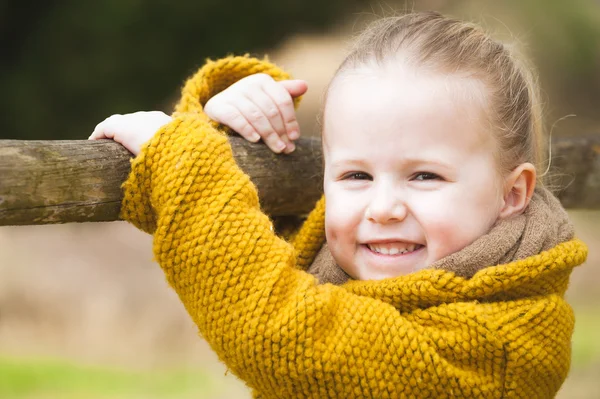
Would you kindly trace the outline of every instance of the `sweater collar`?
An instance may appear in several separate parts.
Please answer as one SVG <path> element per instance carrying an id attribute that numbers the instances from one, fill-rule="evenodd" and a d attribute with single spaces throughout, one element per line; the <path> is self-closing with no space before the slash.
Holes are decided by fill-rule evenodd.
<path id="1" fill-rule="evenodd" d="M 341 286 L 355 294 L 381 300 L 392 305 L 401 311 L 407 311 L 439 305 L 451 302 L 474 301 L 487 302 L 503 300 L 514 300 L 555 294 L 562 296 L 567 288 L 569 277 L 574 267 L 584 262 L 587 255 L 587 247 L 582 241 L 575 239 L 560 244 L 549 250 L 527 258 L 500 265 L 485 268 L 469 279 L 459 276 L 452 272 L 438 269 L 428 269 L 407 275 L 378 281 L 349 281 Z"/>
<path id="2" fill-rule="evenodd" d="M 308 272 L 316 276 L 321 283 L 331 283 L 343 286 L 356 294 L 380 299 L 402 309 L 422 308 L 450 302 L 476 300 L 484 301 L 516 299 L 539 295 L 564 294 L 572 268 L 584 262 L 587 252 L 586 246 L 580 240 L 573 240 L 574 230 L 566 212 L 556 197 L 540 186 L 536 191 L 526 211 L 521 215 L 498 223 L 486 234 L 465 248 L 438 261 L 425 270 L 394 278 L 375 281 L 354 281 L 337 265 L 324 241 L 324 234 L 320 235 L 323 240 L 317 254 L 301 254 L 304 259 L 312 259 Z M 324 203 L 322 200 L 309 217 L 317 231 L 324 228 Z"/>

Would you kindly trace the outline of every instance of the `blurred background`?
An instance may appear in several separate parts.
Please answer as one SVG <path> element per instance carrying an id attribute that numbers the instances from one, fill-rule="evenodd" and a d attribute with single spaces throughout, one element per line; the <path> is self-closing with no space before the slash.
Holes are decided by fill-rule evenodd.
<path id="1" fill-rule="evenodd" d="M 318 135 L 316 117 L 324 88 L 354 35 L 370 20 L 409 9 L 439 11 L 482 24 L 498 38 L 516 45 L 538 68 L 544 96 L 547 125 L 554 135 L 600 134 L 600 2 L 596 0 L 414 1 L 318 0 L 206 0 L 184 1 L 148 0 L 60 1 L 4 0 L 0 2 L 0 107 L 4 116 L 0 120 L 0 139 L 87 139 L 95 125 L 110 114 L 159 109 L 170 113 L 184 80 L 208 59 L 233 54 L 269 55 L 270 59 L 310 83 L 299 114 L 303 135 Z M 245 386 L 221 364 L 197 333 L 174 294 L 168 287 L 157 265 L 152 262 L 151 238 L 123 222 L 15 227 L 0 227 L 0 398 L 250 398 Z M 600 280 L 600 211 L 570 210 L 578 233 L 590 246 L 589 262 L 575 271 L 568 294 L 576 314 L 572 370 L 558 398 L 600 398 L 600 290 L 596 289 Z"/>

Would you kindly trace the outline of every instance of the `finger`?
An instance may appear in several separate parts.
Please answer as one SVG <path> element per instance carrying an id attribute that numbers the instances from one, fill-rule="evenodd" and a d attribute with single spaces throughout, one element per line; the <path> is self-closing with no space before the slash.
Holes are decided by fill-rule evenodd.
<path id="1" fill-rule="evenodd" d="M 263 140 L 267 145 L 273 152 L 278 153 L 284 152 L 285 153 L 289 153 L 295 150 L 295 145 L 285 136 L 280 136 L 275 132 L 270 133 L 270 134 L 263 138 Z"/>
<path id="2" fill-rule="evenodd" d="M 279 138 L 285 145 L 284 149 L 282 151 L 287 154 L 292 153 L 295 149 L 295 145 L 291 139 L 285 134 L 284 135 L 280 135 Z"/>
<path id="3" fill-rule="evenodd" d="M 104 121 L 97 124 L 92 133 L 89 137 L 88 140 L 96 140 L 100 139 L 105 138 L 104 133 L 104 122 L 106 121 Z"/>
<path id="4" fill-rule="evenodd" d="M 114 139 L 114 133 L 115 135 L 114 127 L 115 123 L 122 115 L 118 114 L 114 114 L 107 118 L 96 126 L 89 138 L 89 140 L 110 139 Z"/>
<path id="5" fill-rule="evenodd" d="M 279 84 L 285 88 L 290 95 L 294 98 L 298 97 L 306 93 L 308 89 L 308 86 L 306 81 L 298 79 L 293 80 L 287 80 L 279 81 Z"/>
<path id="6" fill-rule="evenodd" d="M 209 117 L 214 120 L 227 126 L 250 142 L 257 142 L 262 138 L 250 123 L 236 107 L 228 103 L 224 103 L 212 108 Z"/>
<path id="7" fill-rule="evenodd" d="M 261 90 L 255 90 L 251 96 L 246 94 L 246 98 L 254 104 L 258 108 L 267 119 L 270 125 L 270 130 L 276 132 L 279 138 L 285 145 L 283 152 L 285 153 L 289 153 L 295 150 L 295 146 L 287 135 L 287 131 L 278 107 L 271 98 L 271 97 Z M 269 141 L 269 145 L 272 149 L 271 144 L 279 146 L 279 145 L 275 137 L 270 137 L 264 141 Z"/>
<path id="8" fill-rule="evenodd" d="M 281 136 L 287 135 L 286 129 L 277 103 L 267 94 L 261 89 L 255 89 L 250 93 L 246 93 L 245 97 L 256 105 L 266 117 L 271 126 L 272 129 Z"/>
<path id="9" fill-rule="evenodd" d="M 300 128 L 296 116 L 292 96 L 286 87 L 286 85 L 290 86 L 289 83 L 277 82 L 273 82 L 273 84 L 265 85 L 265 91 L 273 100 L 278 106 L 285 126 L 286 134 L 291 140 L 297 140 L 300 136 Z M 300 92 L 297 90 L 291 90 L 295 93 Z M 295 81 L 283 81 L 286 82 L 297 82 Z"/>
<path id="10" fill-rule="evenodd" d="M 242 96 L 242 97 L 237 98 L 234 104 L 237 108 L 252 126 L 271 150 L 277 153 L 281 152 L 286 148 L 286 144 L 276 131 L 273 128 L 267 118 L 255 104 L 247 98 Z"/>

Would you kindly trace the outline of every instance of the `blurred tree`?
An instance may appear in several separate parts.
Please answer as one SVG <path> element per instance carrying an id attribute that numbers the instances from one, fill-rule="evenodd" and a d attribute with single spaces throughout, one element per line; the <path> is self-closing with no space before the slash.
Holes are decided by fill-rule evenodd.
<path id="1" fill-rule="evenodd" d="M 365 0 L 256 0 L 252 1 L 230 0 L 226 2 L 215 0 L 105 0 L 97 2 L 65 1 L 2 0 L 0 4 L 0 86 L 3 90 L 0 105 L 4 116 L 0 120 L 0 138 L 35 139 L 84 138 L 100 120 L 110 114 L 152 109 L 169 111 L 182 81 L 209 57 L 213 58 L 232 53 L 253 53 L 259 55 L 298 32 L 325 31 L 339 23 L 358 19 L 354 13 L 369 9 L 380 15 L 411 9 L 437 9 L 463 18 L 508 24 L 527 45 L 527 51 L 539 69 L 543 86 L 552 105 L 548 117 L 549 124 L 568 114 L 575 113 L 579 116 L 561 123 L 557 132 L 589 130 L 600 126 L 597 111 L 600 99 L 600 5 L 597 0 L 510 0 L 503 2 L 488 0 L 422 0 L 418 2 Z"/>
<path id="2" fill-rule="evenodd" d="M 5 0 L 0 3 L 0 43 L 2 50 L 0 65 L 0 86 L 3 90 L 0 102 L 4 117 L 0 121 L 0 139 L 51 139 L 84 138 L 100 120 L 110 114 L 149 109 L 171 110 L 165 99 L 176 94 L 176 90 L 187 76 L 208 57 L 218 57 L 231 53 L 259 53 L 279 43 L 290 35 L 303 31 L 324 30 L 368 2 L 364 0 L 253 0 L 229 0 L 225 2 L 216 0 L 108 0 L 93 2 L 48 0 L 44 2 L 29 0 Z"/>
<path id="3" fill-rule="evenodd" d="M 511 0 L 514 7 L 520 7 L 520 12 L 515 15 L 521 19 L 522 26 L 528 27 L 528 35 L 525 39 L 543 80 L 543 87 L 550 97 L 549 101 L 552 106 L 548 108 L 549 124 L 568 114 L 576 114 L 578 117 L 561 124 L 563 128 L 557 130 L 567 133 L 582 133 L 575 130 L 591 130 L 600 131 L 600 118 L 597 113 L 600 108 L 600 3 L 596 0 L 572 0 L 568 2 L 560 0 L 530 0 L 526 2 Z"/>
<path id="4" fill-rule="evenodd" d="M 485 26 L 500 34 L 501 38 L 510 43 L 518 42 L 520 49 L 533 63 L 539 73 L 540 81 L 544 96 L 545 119 L 549 128 L 559 121 L 553 130 L 553 134 L 564 135 L 596 132 L 600 132 L 600 119 L 597 114 L 600 104 L 600 2 L 596 0 L 572 0 L 568 2 L 561 0 L 508 0 L 500 2 L 492 0 L 460 0 L 464 3 L 458 7 L 453 4 L 456 9 L 469 9 L 469 15 L 477 15 L 476 19 L 485 20 Z M 576 118 L 560 119 L 568 115 L 575 114 Z"/>

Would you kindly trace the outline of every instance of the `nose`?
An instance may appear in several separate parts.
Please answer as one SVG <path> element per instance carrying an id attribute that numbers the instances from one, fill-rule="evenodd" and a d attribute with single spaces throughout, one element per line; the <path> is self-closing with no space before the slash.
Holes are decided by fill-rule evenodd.
<path id="1" fill-rule="evenodd" d="M 366 218 L 372 222 L 382 224 L 399 222 L 406 218 L 408 210 L 402 195 L 398 190 L 395 190 L 391 187 L 383 186 L 385 187 L 380 187 L 374 188 L 372 197 L 366 210 Z"/>

